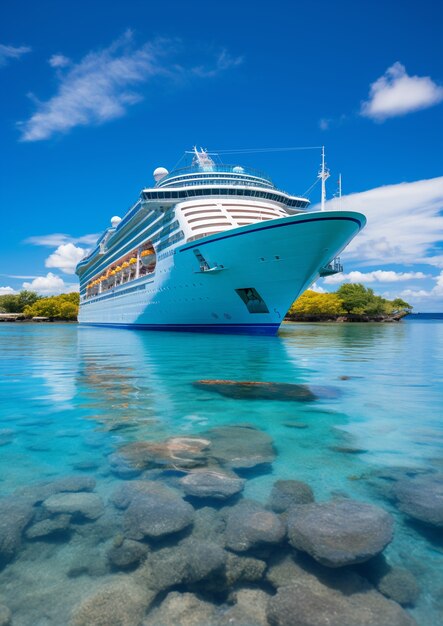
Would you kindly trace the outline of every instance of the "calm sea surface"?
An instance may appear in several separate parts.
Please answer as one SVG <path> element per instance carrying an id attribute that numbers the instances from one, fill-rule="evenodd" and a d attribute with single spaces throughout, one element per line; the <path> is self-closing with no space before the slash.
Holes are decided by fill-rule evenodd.
<path id="1" fill-rule="evenodd" d="M 285 324 L 277 338 L 163 333 L 99 329 L 57 324 L 0 324 L 0 495 L 7 496 L 34 482 L 51 480 L 68 475 L 93 476 L 104 502 L 124 479 L 111 471 L 109 456 L 128 442 L 165 439 L 173 435 L 196 435 L 216 426 L 248 423 L 272 436 L 278 457 L 267 471 L 248 472 L 244 495 L 265 503 L 276 478 L 294 478 L 309 483 L 319 501 L 342 495 L 383 506 L 396 518 L 395 538 L 384 552 L 390 563 L 411 570 L 422 590 L 416 607 L 410 610 L 421 626 L 443 624 L 443 534 L 407 520 L 386 495 L 392 480 L 424 471 L 443 472 L 443 321 L 410 320 L 397 324 Z M 0 600 L 13 611 L 13 626 L 62 626 L 69 621 L 69 613 L 101 576 L 109 576 L 109 571 L 73 571 L 72 564 L 81 559 L 85 546 L 79 538 L 33 541 L 24 539 L 15 556 L 0 572 Z M 192 386 L 198 379 L 222 379 L 295 383 L 328 389 L 312 402 L 234 399 Z M 98 554 L 106 539 L 95 532 Z"/>

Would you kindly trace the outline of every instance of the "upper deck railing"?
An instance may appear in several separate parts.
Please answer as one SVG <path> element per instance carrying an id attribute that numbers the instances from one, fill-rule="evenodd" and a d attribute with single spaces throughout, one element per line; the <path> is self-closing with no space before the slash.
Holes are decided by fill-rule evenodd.
<path id="1" fill-rule="evenodd" d="M 227 174 L 231 179 L 234 178 L 249 180 L 254 179 L 263 183 L 270 187 L 274 187 L 272 180 L 264 172 L 248 167 L 236 165 L 215 164 L 206 166 L 197 164 L 175 170 L 169 173 L 156 184 L 156 187 L 160 187 L 165 186 L 173 180 L 178 179 L 181 185 L 186 183 L 186 179 L 189 175 L 192 179 L 195 174 L 201 175 L 222 174 Z"/>

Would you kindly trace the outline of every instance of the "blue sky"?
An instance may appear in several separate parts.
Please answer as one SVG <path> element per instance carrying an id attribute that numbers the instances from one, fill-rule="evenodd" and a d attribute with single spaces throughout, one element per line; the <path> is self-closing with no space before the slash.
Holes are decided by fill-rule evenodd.
<path id="1" fill-rule="evenodd" d="M 2 158 L 0 196 L 3 227 L 0 231 L 0 294 L 28 287 L 47 294 L 76 288 L 75 263 L 109 222 L 111 215 L 123 215 L 143 187 L 152 184 L 152 170 L 159 165 L 171 168 L 194 143 L 214 150 L 325 145 L 331 174 L 327 192 L 332 199 L 339 171 L 344 176 L 342 207 L 366 212 L 369 226 L 344 255 L 345 275 L 318 282 L 318 289 L 335 290 L 338 280 L 363 282 L 386 297 L 401 295 L 421 311 L 443 310 L 443 56 L 441 52 L 442 3 L 435 0 L 292 1 L 182 2 L 52 0 L 17 0 L 0 5 L 0 131 Z M 320 158 L 320 151 L 293 151 L 225 157 L 266 170 L 281 188 L 301 195 L 315 180 Z M 318 184 L 309 196 L 314 204 L 319 200 Z"/>

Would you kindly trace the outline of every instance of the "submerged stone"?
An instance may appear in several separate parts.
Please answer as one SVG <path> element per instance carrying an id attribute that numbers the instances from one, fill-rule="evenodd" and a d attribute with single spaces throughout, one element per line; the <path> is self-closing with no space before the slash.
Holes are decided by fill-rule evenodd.
<path id="1" fill-rule="evenodd" d="M 132 497 L 124 517 L 124 532 L 128 538 L 139 540 L 145 537 L 156 538 L 180 531 L 192 524 L 194 516 L 194 509 L 189 503 L 185 502 L 175 490 L 154 482 L 146 486 L 150 481 L 145 481 L 146 490 L 138 492 L 136 496 Z"/>
<path id="2" fill-rule="evenodd" d="M 394 567 L 389 570 L 386 574 L 382 576 L 377 585 L 378 589 L 382 594 L 404 606 L 413 606 L 416 602 L 420 594 L 420 589 L 414 576 L 408 569 Z"/>
<path id="3" fill-rule="evenodd" d="M 252 557 L 238 555 L 231 552 L 227 552 L 226 571 L 226 582 L 229 587 L 238 582 L 256 582 L 262 579 L 267 566 L 266 561 Z"/>
<path id="4" fill-rule="evenodd" d="M 150 605 L 156 594 L 150 590 L 141 587 L 128 577 L 117 577 L 112 581 L 104 584 L 96 591 L 89 596 L 74 609 L 69 626 L 140 626 L 146 609 Z"/>
<path id="5" fill-rule="evenodd" d="M 271 595 L 260 589 L 240 589 L 232 593 L 229 599 L 234 600 L 235 604 L 223 613 L 216 626 L 269 626 L 266 613 L 268 603 L 271 597 Z"/>
<path id="6" fill-rule="evenodd" d="M 11 626 L 12 620 L 12 614 L 8 607 L 4 604 L 0 604 L 0 626 Z"/>
<path id="7" fill-rule="evenodd" d="M 270 626 L 417 626 L 415 620 L 410 616 L 397 604 L 387 599 L 356 576 L 350 576 L 339 584 L 328 586 L 312 576 L 306 576 L 279 588 L 276 595 L 271 598 L 268 604 L 267 615 Z"/>
<path id="8" fill-rule="evenodd" d="M 171 437 L 164 441 L 156 442 L 148 442 L 144 441 L 127 444 L 119 449 L 118 456 L 129 462 L 131 466 L 141 471 L 153 467 L 160 466 L 186 468 L 198 467 L 197 466 L 206 464 L 206 452 L 211 442 L 204 438 L 194 437 Z"/>
<path id="9" fill-rule="evenodd" d="M 140 562 L 146 558 L 149 549 L 146 545 L 136 541 L 128 539 L 124 539 L 121 543 L 112 546 L 108 552 L 107 555 L 109 561 L 112 566 L 119 569 L 129 569 L 137 566 Z"/>
<path id="10" fill-rule="evenodd" d="M 259 546 L 263 544 L 278 544 L 283 541 L 285 534 L 285 529 L 284 525 L 278 516 L 274 513 L 266 510 L 257 502 L 249 500 L 244 500 L 230 509 L 227 514 L 227 518 L 225 535 L 227 547 L 236 552 L 243 552 Z"/>
<path id="11" fill-rule="evenodd" d="M 161 591 L 180 584 L 191 584 L 199 582 L 206 583 L 211 579 L 221 574 L 224 570 L 227 556 L 222 547 L 212 542 L 191 537 L 182 541 L 176 546 L 161 549 L 151 553 L 143 569 L 143 581 L 149 588 Z"/>
<path id="12" fill-rule="evenodd" d="M 20 546 L 22 533 L 25 528 L 30 522 L 34 515 L 34 510 L 32 501 L 27 498 L 10 496 L 0 499 L 0 568 L 3 562 L 7 562 L 13 558 Z"/>
<path id="13" fill-rule="evenodd" d="M 299 384 L 267 382 L 245 381 L 221 380 L 200 380 L 193 383 L 196 388 L 206 390 L 213 391 L 227 397 L 235 399 L 256 399 L 263 400 L 294 401 L 313 401 L 318 397 L 307 385 Z"/>
<path id="14" fill-rule="evenodd" d="M 204 434 L 211 441 L 210 456 L 215 462 L 232 469 L 248 469 L 259 465 L 272 463 L 275 459 L 275 452 L 272 438 L 266 433 L 250 426 L 226 426 L 212 429 Z"/>
<path id="15" fill-rule="evenodd" d="M 66 514 L 62 514 L 55 517 L 42 520 L 32 525 L 26 530 L 25 535 L 27 539 L 38 539 L 67 531 L 71 520 L 71 515 Z"/>
<path id="16" fill-rule="evenodd" d="M 199 498 L 212 498 L 222 500 L 227 499 L 243 490 L 245 481 L 232 472 L 217 470 L 196 470 L 183 478 L 179 481 L 184 490 L 187 495 Z"/>
<path id="17" fill-rule="evenodd" d="M 215 625 L 216 613 L 216 609 L 213 604 L 202 600 L 197 596 L 191 593 L 186 593 L 170 592 L 160 606 L 152 611 L 144 621 L 143 626 L 211 626 Z"/>
<path id="18" fill-rule="evenodd" d="M 69 514 L 73 516 L 89 520 L 95 520 L 103 514 L 104 510 L 103 500 L 96 494 L 85 492 L 77 492 L 73 493 L 57 493 L 44 500 L 43 507 L 51 514 Z"/>
<path id="19" fill-rule="evenodd" d="M 392 539 L 394 522 L 392 516 L 379 507 L 347 499 L 343 499 L 320 503 L 315 503 L 295 506 L 290 509 L 288 519 L 288 537 L 292 546 L 309 554 L 320 563 L 329 567 L 338 567 L 365 561 L 380 553 Z"/>
<path id="20" fill-rule="evenodd" d="M 399 481 L 394 488 L 394 496 L 398 504 L 398 508 L 412 518 L 430 525 L 438 527 L 443 527 L 443 474 L 436 475 L 425 475 L 408 478 Z"/>
<path id="21" fill-rule="evenodd" d="M 95 488 L 96 482 L 94 478 L 87 476 L 81 476 L 73 475 L 63 477 L 59 479 L 52 481 L 39 482 L 34 484 L 30 484 L 18 490 L 16 494 L 32 499 L 34 503 L 38 503 L 44 501 L 52 495 L 65 492 L 76 492 L 91 491 Z"/>
<path id="22" fill-rule="evenodd" d="M 314 495 L 312 490 L 309 485 L 301 481 L 295 480 L 277 480 L 274 484 L 270 494 L 269 503 L 270 508 L 275 512 L 279 513 L 287 511 L 292 505 L 299 504 L 306 504 L 314 502 Z"/>

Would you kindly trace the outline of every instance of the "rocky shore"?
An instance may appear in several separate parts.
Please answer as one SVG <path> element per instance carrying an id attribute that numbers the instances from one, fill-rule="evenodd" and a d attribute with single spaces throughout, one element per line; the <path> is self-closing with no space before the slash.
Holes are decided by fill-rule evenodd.
<path id="1" fill-rule="evenodd" d="M 399 322 L 410 313 L 403 311 L 393 314 L 386 314 L 370 315 L 364 314 L 360 315 L 354 314 L 342 314 L 338 315 L 330 314 L 313 315 L 287 314 L 285 317 L 285 321 L 298 322 L 334 322 L 343 323 L 347 322 L 356 323 L 367 323 L 371 322 L 384 323 L 390 323 Z"/>
<path id="2" fill-rule="evenodd" d="M 340 495 L 327 501 L 316 501 L 313 488 L 296 477 L 274 481 L 265 504 L 242 496 L 250 471 L 271 471 L 277 453 L 270 435 L 247 424 L 211 428 L 197 436 L 178 436 L 159 441 L 136 441 L 124 444 L 107 457 L 112 488 L 108 493 L 93 477 L 78 474 L 31 484 L 0 500 L 0 626 L 62 625 L 79 626 L 263 626 L 411 626 L 417 624 L 409 612 L 421 592 L 412 571 L 391 565 L 383 553 L 394 537 L 396 523 L 391 513 L 378 506 Z M 407 519 L 438 529 L 443 527 L 443 477 L 435 474 L 412 476 L 401 473 L 390 480 L 388 490 L 382 477 L 374 478 L 374 485 Z M 23 602 L 24 585 L 32 574 L 47 559 L 58 567 L 59 576 L 71 591 L 61 597 L 45 584 Z"/>

